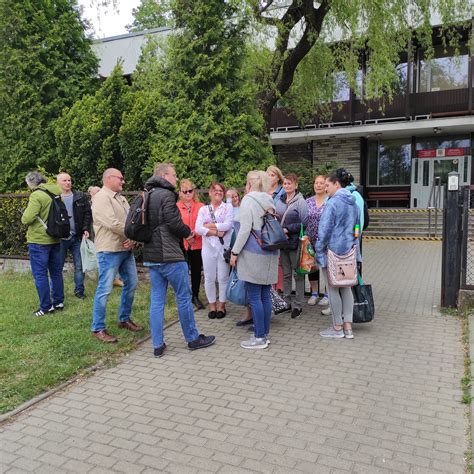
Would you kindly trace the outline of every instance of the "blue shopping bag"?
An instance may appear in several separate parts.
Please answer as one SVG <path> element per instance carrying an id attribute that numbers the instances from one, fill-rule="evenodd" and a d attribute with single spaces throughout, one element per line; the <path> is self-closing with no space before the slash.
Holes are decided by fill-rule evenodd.
<path id="1" fill-rule="evenodd" d="M 246 288 L 246 283 L 238 278 L 237 272 L 235 268 L 233 268 L 230 275 L 227 286 L 226 293 L 227 300 L 228 300 L 237 305 L 244 306 L 248 304 L 248 298 Z"/>

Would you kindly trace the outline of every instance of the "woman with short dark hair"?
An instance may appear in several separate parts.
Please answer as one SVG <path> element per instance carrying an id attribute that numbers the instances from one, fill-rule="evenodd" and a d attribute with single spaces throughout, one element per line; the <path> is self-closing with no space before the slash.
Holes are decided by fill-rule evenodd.
<path id="1" fill-rule="evenodd" d="M 283 188 L 285 192 L 276 203 L 276 212 L 280 219 L 282 227 L 288 238 L 288 243 L 285 248 L 281 249 L 280 256 L 280 261 L 283 271 L 283 295 L 288 304 L 291 304 L 291 316 L 293 319 L 301 316 L 304 299 L 304 275 L 296 274 L 295 271 L 299 263 L 298 249 L 301 226 L 305 227 L 307 223 L 308 213 L 307 205 L 303 196 L 298 190 L 298 175 L 291 173 L 284 177 L 283 184 Z M 292 302 L 292 279 L 294 275 L 296 286 L 296 292 L 295 297 Z"/>

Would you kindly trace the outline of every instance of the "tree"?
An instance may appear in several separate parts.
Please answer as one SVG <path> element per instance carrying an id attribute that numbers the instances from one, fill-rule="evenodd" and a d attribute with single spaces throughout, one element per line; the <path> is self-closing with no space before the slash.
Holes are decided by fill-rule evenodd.
<path id="1" fill-rule="evenodd" d="M 406 51 L 415 31 L 415 37 L 429 52 L 432 47 L 430 18 L 438 14 L 445 26 L 447 41 L 455 45 L 459 37 L 451 26 L 462 19 L 471 18 L 470 3 L 463 0 L 426 0 L 422 2 L 413 0 L 321 0 L 316 3 L 312 0 L 290 0 L 285 2 L 272 0 L 247 0 L 248 6 L 252 9 L 255 20 L 260 27 L 256 49 L 266 52 L 258 55 L 258 63 L 254 65 L 257 81 L 261 85 L 258 95 L 260 106 L 268 130 L 272 111 L 278 101 L 287 96 L 287 104 L 309 115 L 323 102 L 330 100 L 334 89 L 334 72 L 344 71 L 351 86 L 355 89 L 360 57 L 363 51 L 368 51 L 367 72 L 363 94 L 366 100 L 386 96 L 389 101 L 398 79 L 395 69 L 401 51 Z M 265 32 L 268 42 L 274 42 L 273 49 L 262 46 Z"/>
<path id="2" fill-rule="evenodd" d="M 91 185 L 100 185 L 102 173 L 109 167 L 124 169 L 124 161 L 120 145 L 119 131 L 122 124 L 123 113 L 130 108 L 132 97 L 130 88 L 123 77 L 123 72 L 121 66 L 117 65 L 110 76 L 95 94 L 85 96 L 70 108 L 65 110 L 61 118 L 56 121 L 55 132 L 58 153 L 61 158 L 61 170 L 67 171 L 74 179 L 75 185 L 85 188 Z"/>
<path id="3" fill-rule="evenodd" d="M 78 14 L 75 0 L 38 0 L 34 2 L 21 0 L 0 0 L 0 176 L 0 191 L 13 190 L 21 186 L 25 173 L 40 165 L 50 172 L 57 172 L 59 160 L 55 150 L 53 124 L 65 106 L 69 106 L 85 93 L 96 89 L 97 59 L 91 50 L 89 40 L 85 38 L 83 26 Z"/>
<path id="4" fill-rule="evenodd" d="M 167 0 L 141 0 L 140 6 L 131 10 L 134 17 L 133 23 L 125 27 L 131 32 L 142 31 L 159 27 L 169 26 L 171 23 L 169 15 L 169 6 Z"/>
<path id="5" fill-rule="evenodd" d="M 177 28 L 158 61 L 153 48 L 146 56 L 134 78 L 137 88 L 134 105 L 131 111 L 125 115 L 122 131 L 122 144 L 127 162 L 136 162 L 139 170 L 146 159 L 143 178 L 151 173 L 156 162 L 169 161 L 174 163 L 180 177 L 191 176 L 198 186 L 207 186 L 214 180 L 222 180 L 231 185 L 243 185 L 246 173 L 252 169 L 264 167 L 273 160 L 267 141 L 263 138 L 263 121 L 254 101 L 255 89 L 243 74 L 242 64 L 245 52 L 246 17 L 238 16 L 238 2 L 197 1 L 176 0 L 173 4 L 173 15 Z"/>

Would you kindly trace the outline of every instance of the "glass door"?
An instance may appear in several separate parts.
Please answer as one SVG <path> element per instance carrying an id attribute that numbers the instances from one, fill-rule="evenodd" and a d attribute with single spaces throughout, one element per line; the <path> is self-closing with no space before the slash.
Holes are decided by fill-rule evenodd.
<path id="1" fill-rule="evenodd" d="M 411 208 L 427 208 L 429 203 L 429 198 L 435 178 L 439 178 L 442 186 L 447 185 L 448 174 L 454 170 L 460 174 L 460 185 L 470 184 L 471 168 L 471 156 L 455 156 L 457 157 L 423 158 L 419 158 L 413 159 L 412 168 Z M 441 193 L 441 208 L 443 205 L 444 190 Z"/>

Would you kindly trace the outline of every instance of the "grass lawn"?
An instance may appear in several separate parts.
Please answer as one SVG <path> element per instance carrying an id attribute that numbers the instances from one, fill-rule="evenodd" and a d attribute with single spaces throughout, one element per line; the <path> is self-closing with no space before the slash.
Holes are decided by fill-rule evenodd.
<path id="1" fill-rule="evenodd" d="M 90 330 L 93 298 L 95 287 L 95 281 L 86 279 L 86 300 L 80 300 L 73 296 L 73 274 L 65 274 L 65 310 L 52 315 L 36 318 L 30 314 L 39 307 L 38 299 L 32 276 L 28 273 L 0 273 L 0 413 L 5 413 L 31 398 L 55 386 L 77 374 L 83 369 L 101 362 L 105 364 L 113 363 L 117 356 L 125 353 L 133 348 L 136 341 L 149 334 L 148 312 L 149 308 L 149 283 L 140 281 L 136 292 L 132 315 L 134 321 L 145 326 L 145 330 L 135 333 L 117 328 L 118 307 L 121 289 L 115 287 L 109 299 L 107 315 L 107 327 L 110 333 L 118 337 L 118 344 L 103 344 L 91 336 Z M 174 298 L 174 294 L 169 291 L 166 319 L 175 318 L 177 314 Z"/>

